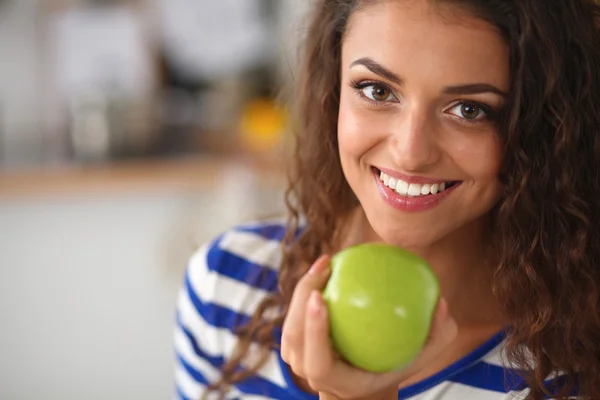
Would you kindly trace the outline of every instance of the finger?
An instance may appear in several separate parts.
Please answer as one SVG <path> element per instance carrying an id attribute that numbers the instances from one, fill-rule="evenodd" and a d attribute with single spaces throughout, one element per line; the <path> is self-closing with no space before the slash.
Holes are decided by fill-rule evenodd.
<path id="1" fill-rule="evenodd" d="M 442 297 L 438 303 L 433 319 L 428 341 L 427 346 L 439 346 L 447 344 L 454 340 L 458 333 L 458 327 L 455 321 L 450 314 L 448 304 Z"/>
<path id="2" fill-rule="evenodd" d="M 304 348 L 304 365 L 309 383 L 317 385 L 326 379 L 332 368 L 335 360 L 329 335 L 329 325 L 327 309 L 320 292 L 316 290 L 312 290 L 308 303 L 305 323 Z"/>
<path id="3" fill-rule="evenodd" d="M 323 391 L 333 394 L 338 398 L 373 398 L 374 394 L 385 393 L 391 392 L 392 396 L 380 396 L 376 395 L 375 398 L 393 398 L 393 394 L 397 396 L 398 383 L 405 380 L 415 373 L 407 370 L 394 371 L 383 373 L 375 373 L 362 370 L 355 367 L 340 359 L 335 359 L 325 377 L 317 379 L 313 379 L 313 385 L 319 388 Z M 308 366 L 305 371 L 310 371 Z"/>
<path id="4" fill-rule="evenodd" d="M 414 362 L 409 368 L 412 369 L 418 369 L 423 365 L 428 363 L 442 352 L 456 337 L 458 333 L 458 326 L 450 314 L 448 304 L 444 299 L 440 299 L 435 311 L 428 339 L 422 351 Z"/>
<path id="5" fill-rule="evenodd" d="M 303 342 L 305 313 L 306 307 L 310 293 L 314 288 L 324 285 L 329 275 L 329 257 L 323 255 L 313 264 L 308 272 L 301 279 L 296 286 L 292 298 L 282 329 L 282 336 L 281 351 L 282 357 L 289 365 L 293 357 L 303 359 Z"/>
<path id="6" fill-rule="evenodd" d="M 309 271 L 302 277 L 296 286 L 292 297 L 284 323 L 284 329 L 287 327 L 303 328 L 305 309 L 311 291 L 319 288 L 327 281 L 329 274 L 329 256 L 320 256 L 311 267 Z"/>

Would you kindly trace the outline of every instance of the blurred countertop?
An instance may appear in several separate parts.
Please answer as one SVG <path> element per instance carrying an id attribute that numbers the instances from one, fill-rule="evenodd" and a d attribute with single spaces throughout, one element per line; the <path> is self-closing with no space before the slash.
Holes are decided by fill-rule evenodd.
<path id="1" fill-rule="evenodd" d="M 255 158 L 243 158 L 232 156 L 207 156 L 203 155 L 184 158 L 123 161 L 92 165 L 83 165 L 79 164 L 9 170 L 0 170 L 0 199 L 62 195 L 85 194 L 102 194 L 118 192 L 193 190 L 209 190 L 217 187 L 223 179 L 236 173 L 252 178 L 254 184 L 266 186 L 283 186 L 285 181 L 284 169 L 280 162 L 274 160 L 268 161 Z"/>

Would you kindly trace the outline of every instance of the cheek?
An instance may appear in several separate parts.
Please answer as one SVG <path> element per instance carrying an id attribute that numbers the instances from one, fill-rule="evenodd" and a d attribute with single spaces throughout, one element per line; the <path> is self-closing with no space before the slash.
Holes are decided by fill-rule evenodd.
<path id="1" fill-rule="evenodd" d="M 483 134 L 480 138 L 477 138 L 469 143 L 464 143 L 456 148 L 457 155 L 455 160 L 461 167 L 473 180 L 478 185 L 487 185 L 498 182 L 498 176 L 501 166 L 502 144 L 499 138 L 491 132 Z"/>
<path id="2" fill-rule="evenodd" d="M 340 157 L 343 161 L 359 153 L 360 144 L 359 143 L 361 139 L 360 130 L 360 120 L 357 119 L 355 114 L 352 110 L 351 105 L 346 101 L 342 99 L 340 103 L 338 122 L 338 142 L 340 154 Z"/>
<path id="3" fill-rule="evenodd" d="M 341 158 L 356 157 L 360 157 L 384 139 L 385 128 L 381 126 L 382 118 L 376 119 L 372 118 L 374 113 L 354 104 L 358 99 L 349 99 L 349 93 L 342 93 L 342 99 L 340 103 L 338 123 L 338 139 L 340 154 Z"/>

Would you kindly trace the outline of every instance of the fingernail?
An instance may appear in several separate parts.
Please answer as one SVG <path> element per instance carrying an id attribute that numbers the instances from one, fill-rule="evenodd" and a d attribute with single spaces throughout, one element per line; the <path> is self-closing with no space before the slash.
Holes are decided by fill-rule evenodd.
<path id="1" fill-rule="evenodd" d="M 308 272 L 308 274 L 312 275 L 316 275 L 322 272 L 328 267 L 328 263 L 324 262 L 319 258 L 311 267 Z"/>
<path id="2" fill-rule="evenodd" d="M 449 315 L 449 307 L 448 303 L 445 298 L 441 298 L 441 304 L 440 304 L 442 308 L 443 314 L 445 316 Z"/>
<path id="3" fill-rule="evenodd" d="M 447 300 L 446 302 L 445 298 L 441 297 L 439 303 L 440 303 L 440 307 L 443 308 L 447 308 L 448 304 L 447 306 Z"/>
<path id="4" fill-rule="evenodd" d="M 309 301 L 308 308 L 309 306 L 309 311 L 313 316 L 317 316 L 321 313 L 322 307 L 322 306 L 319 294 L 317 291 L 313 291 L 310 296 Z"/>

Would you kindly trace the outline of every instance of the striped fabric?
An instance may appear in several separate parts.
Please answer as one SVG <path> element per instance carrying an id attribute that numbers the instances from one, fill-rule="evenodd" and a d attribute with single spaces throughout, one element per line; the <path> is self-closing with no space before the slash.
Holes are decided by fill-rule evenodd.
<path id="1" fill-rule="evenodd" d="M 262 299 L 277 288 L 277 273 L 281 258 L 280 244 L 285 232 L 285 225 L 275 222 L 265 222 L 257 224 L 241 226 L 226 232 L 211 243 L 200 248 L 190 260 L 179 296 L 177 308 L 177 321 L 174 335 L 176 354 L 175 380 L 176 384 L 176 398 L 184 400 L 195 400 L 201 397 L 206 386 L 218 378 L 220 368 L 232 352 L 237 340 L 232 330 L 247 321 Z M 503 334 L 498 334 L 472 353 L 434 376 L 399 391 L 398 399 L 423 400 L 492 400 L 525 399 L 527 392 L 522 382 L 513 371 L 503 367 L 502 358 Z M 304 392 L 295 385 L 288 369 L 277 351 L 272 351 L 266 365 L 252 378 L 238 384 L 229 394 L 228 399 L 318 399 L 318 397 Z M 275 340 L 281 340 L 278 333 Z"/>

